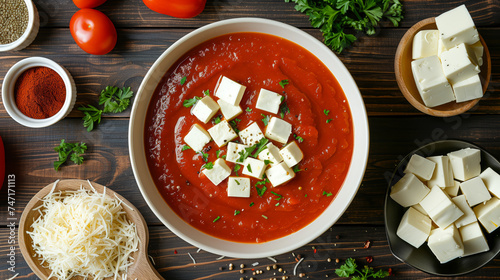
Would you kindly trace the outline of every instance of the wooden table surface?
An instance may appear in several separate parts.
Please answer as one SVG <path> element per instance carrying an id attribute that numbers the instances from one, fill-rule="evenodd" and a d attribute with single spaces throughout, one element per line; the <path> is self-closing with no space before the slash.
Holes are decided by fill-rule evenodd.
<path id="1" fill-rule="evenodd" d="M 485 148 L 496 157 L 500 158 L 500 35 L 500 2 L 496 0 L 436 0 L 432 1 L 404 0 L 405 17 L 399 28 L 385 24 L 374 37 L 361 36 L 352 48 L 339 56 L 356 80 L 364 99 L 369 117 L 371 144 L 368 164 L 363 182 L 353 202 L 339 221 L 329 230 L 309 244 L 290 253 L 274 256 L 285 272 L 264 269 L 273 261 L 265 258 L 250 260 L 224 258 L 202 251 L 180 239 L 161 224 L 143 200 L 133 176 L 129 158 L 127 137 L 130 109 L 118 115 L 106 116 L 96 130 L 89 133 L 82 127 L 81 113 L 75 109 L 66 119 L 48 128 L 34 129 L 23 127 L 12 120 L 0 104 L 0 132 L 6 147 L 6 174 L 15 174 L 15 217 L 19 218 L 25 205 L 38 190 L 57 179 L 72 178 L 89 179 L 108 186 L 128 199 L 140 210 L 149 225 L 150 235 L 149 253 L 154 260 L 156 268 L 165 279 L 233 279 L 246 278 L 265 279 L 285 275 L 292 279 L 299 279 L 291 273 L 296 263 L 292 253 L 306 257 L 297 270 L 311 279 L 330 279 L 336 277 L 334 270 L 340 265 L 326 260 L 339 258 L 342 263 L 348 257 L 356 258 L 359 264 L 366 264 L 366 256 L 373 256 L 374 261 L 369 265 L 385 269 L 392 268 L 397 279 L 431 279 L 438 278 L 412 268 L 396 259 L 391 253 L 385 236 L 383 206 L 388 179 L 401 157 L 423 144 L 442 139 L 460 139 L 472 142 Z M 294 4 L 278 0 L 208 0 L 203 14 L 191 19 L 179 19 L 155 13 L 147 8 L 140 0 L 109 0 L 97 9 L 107 14 L 117 27 L 118 41 L 115 49 L 108 55 L 96 56 L 86 54 L 74 43 L 68 28 L 70 18 L 77 10 L 71 0 L 34 0 L 40 13 L 41 29 L 33 44 L 21 51 L 0 53 L 0 82 L 13 64 L 26 57 L 41 56 L 55 60 L 71 72 L 77 84 L 78 94 L 76 107 L 83 104 L 97 104 L 99 91 L 108 85 L 129 86 L 136 91 L 149 68 L 162 52 L 181 37 L 194 29 L 219 20 L 241 17 L 261 17 L 276 20 L 298 27 L 319 39 L 321 35 L 319 31 L 311 28 L 307 16 L 295 11 Z M 486 95 L 470 112 L 456 117 L 440 118 L 424 115 L 415 109 L 403 98 L 396 83 L 393 64 L 395 51 L 399 41 L 407 29 L 419 20 L 440 14 L 465 2 L 490 50 L 492 59 L 492 76 Z M 19 273 L 16 279 L 38 279 L 27 265 L 15 243 L 15 273 L 7 269 L 10 252 L 7 203 L 7 187 L 5 182 L 0 194 L 0 279 L 7 279 Z M 88 143 L 89 148 L 82 166 L 66 165 L 57 173 L 52 167 L 57 155 L 53 150 L 62 139 L 73 142 L 82 141 Z M 498 279 L 500 260 L 498 257 L 481 269 L 457 279 Z M 251 268 L 265 271 L 260 275 L 252 276 Z M 362 249 L 366 239 L 372 241 L 369 249 Z M 247 266 L 243 275 L 239 271 L 240 264 Z M 238 269 L 228 270 L 228 263 L 233 263 Z M 197 261 L 195 265 L 187 253 Z"/>

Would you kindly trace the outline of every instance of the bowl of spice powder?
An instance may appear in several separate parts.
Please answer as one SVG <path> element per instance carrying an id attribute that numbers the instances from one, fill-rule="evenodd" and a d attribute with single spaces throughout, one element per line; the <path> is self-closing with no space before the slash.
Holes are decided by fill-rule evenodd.
<path id="1" fill-rule="evenodd" d="M 41 57 L 29 57 L 18 62 L 10 68 L 5 77 L 2 87 L 2 98 L 4 106 L 8 114 L 17 122 L 25 126 L 34 128 L 47 127 L 57 122 L 65 117 L 72 110 L 76 100 L 76 86 L 70 73 L 64 68 L 57 63 L 49 59 Z"/>
<path id="2" fill-rule="evenodd" d="M 0 51 L 7 51 L 20 50 L 26 47 L 32 43 L 38 33 L 40 23 L 37 9 L 32 0 L 0 0 Z"/>

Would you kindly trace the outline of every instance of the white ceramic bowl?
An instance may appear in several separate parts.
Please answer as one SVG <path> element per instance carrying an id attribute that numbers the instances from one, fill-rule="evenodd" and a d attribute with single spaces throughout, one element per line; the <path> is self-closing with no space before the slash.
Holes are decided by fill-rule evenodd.
<path id="1" fill-rule="evenodd" d="M 50 59 L 42 57 L 31 57 L 22 60 L 13 65 L 9 70 L 4 78 L 4 81 L 2 85 L 2 98 L 3 104 L 8 114 L 18 123 L 27 127 L 36 128 L 46 127 L 54 124 L 68 115 L 73 108 L 76 100 L 77 93 L 75 83 L 70 73 L 62 66 Z M 64 82 L 66 90 L 66 99 L 60 111 L 51 117 L 44 119 L 37 119 L 31 118 L 23 114 L 18 108 L 15 101 L 14 90 L 16 81 L 21 74 L 28 69 L 39 66 L 43 67 L 47 67 L 57 72 Z"/>
<path id="2" fill-rule="evenodd" d="M 23 49 L 30 45 L 36 37 L 38 33 L 40 24 L 38 11 L 32 0 L 24 0 L 28 10 L 28 17 L 29 15 L 27 27 L 25 31 L 22 36 L 15 41 L 11 43 L 7 44 L 0 44 L 0 52 L 7 51 L 14 51 Z"/>
<path id="3" fill-rule="evenodd" d="M 132 111 L 129 132 L 129 146 L 132 168 L 141 192 L 149 206 L 159 219 L 173 232 L 186 241 L 204 250 L 221 255 L 240 258 L 259 258 L 277 255 L 291 251 L 304 245 L 315 239 L 328 229 L 337 221 L 347 208 L 356 194 L 363 177 L 367 162 L 369 146 L 369 134 L 367 117 L 365 107 L 359 90 L 349 72 L 338 58 L 321 42 L 304 32 L 286 24 L 270 20 L 253 18 L 241 18 L 221 21 L 200 28 L 188 34 L 169 47 L 156 61 L 146 75 L 138 91 Z M 281 37 L 296 43 L 307 49 L 321 60 L 332 72 L 339 82 L 344 91 L 351 109 L 354 131 L 354 149 L 350 166 L 341 190 L 333 201 L 319 217 L 307 226 L 292 234 L 269 242 L 254 244 L 233 242 L 216 238 L 195 229 L 175 214 L 162 198 L 151 177 L 146 159 L 144 145 L 144 130 L 145 118 L 151 97 L 161 79 L 167 70 L 180 56 L 193 47 L 205 41 L 215 37 L 234 32 L 256 32 L 269 34 Z"/>

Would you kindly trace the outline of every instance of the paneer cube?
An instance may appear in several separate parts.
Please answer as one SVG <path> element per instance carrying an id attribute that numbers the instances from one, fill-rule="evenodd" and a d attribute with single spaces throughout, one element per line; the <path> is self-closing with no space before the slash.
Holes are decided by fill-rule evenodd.
<path id="1" fill-rule="evenodd" d="M 414 247 L 418 248 L 426 241 L 429 236 L 431 229 L 431 219 L 425 215 L 416 210 L 410 206 L 403 216 L 396 233 L 399 237 Z"/>
<path id="2" fill-rule="evenodd" d="M 241 177 L 229 177 L 228 181 L 228 185 L 227 192 L 229 197 L 246 197 L 246 198 L 250 197 L 251 183 L 249 178 Z"/>
<path id="3" fill-rule="evenodd" d="M 472 207 L 488 200 L 492 197 L 491 196 L 486 187 L 483 181 L 480 177 L 476 177 L 461 183 L 460 187 L 467 200 L 468 204 Z"/>
<path id="4" fill-rule="evenodd" d="M 434 186 L 429 193 L 420 203 L 420 204 L 424 209 L 433 221 L 441 228 L 446 228 L 457 220 L 464 214 L 451 200 L 444 192 L 440 187 Z"/>
<path id="5" fill-rule="evenodd" d="M 464 247 L 458 229 L 453 225 L 445 228 L 437 228 L 432 230 L 428 239 L 428 245 L 433 253 L 442 264 L 462 256 L 464 253 Z"/>
<path id="6" fill-rule="evenodd" d="M 266 165 L 263 161 L 253 158 L 248 157 L 245 160 L 242 167 L 242 174 L 250 176 L 255 178 L 262 179 L 264 173 L 266 169 Z"/>
<path id="7" fill-rule="evenodd" d="M 444 13 L 435 18 L 436 24 L 441 36 L 444 45 L 449 49 L 461 43 L 473 44 L 479 40 L 479 35 L 472 18 L 469 13 L 465 5 L 462 5 Z"/>
<path id="8" fill-rule="evenodd" d="M 247 145 L 252 146 L 258 143 L 261 139 L 265 137 L 260 128 L 256 122 L 254 122 L 246 128 L 242 130 L 239 132 L 239 136 L 243 143 L 243 144 Z"/>
<path id="9" fill-rule="evenodd" d="M 404 207 L 408 207 L 416 204 L 421 202 L 431 190 L 421 182 L 416 176 L 411 173 L 406 173 L 391 189 L 390 197 L 399 204 Z"/>
<path id="10" fill-rule="evenodd" d="M 404 173 L 411 173 L 418 177 L 421 181 L 426 181 L 430 180 L 434 172 L 435 166 L 436 168 L 436 163 L 416 154 L 412 155 L 404 171 Z"/>
<path id="11" fill-rule="evenodd" d="M 266 146 L 267 148 L 262 151 L 258 154 L 258 159 L 264 161 L 268 160 L 270 162 L 269 164 L 270 166 L 274 166 L 282 162 L 283 161 L 283 157 L 281 156 L 279 148 L 277 147 L 272 143 L 268 143 Z"/>
<path id="12" fill-rule="evenodd" d="M 283 120 L 276 117 L 272 117 L 269 122 L 267 128 L 266 126 L 265 136 L 268 138 L 284 144 L 288 143 L 288 138 L 289 138 L 292 131 L 292 125 L 289 123 Z"/>
<path id="13" fill-rule="evenodd" d="M 482 66 L 483 64 L 483 58 L 484 48 L 480 40 L 475 43 L 469 46 L 471 48 L 475 55 L 479 66 Z"/>
<path id="14" fill-rule="evenodd" d="M 204 146 L 210 142 L 211 138 L 210 134 L 202 127 L 198 124 L 194 124 L 191 128 L 187 135 L 184 138 L 185 143 L 190 147 L 196 152 L 201 152 L 199 151 L 203 150 Z"/>
<path id="15" fill-rule="evenodd" d="M 218 185 L 224 180 L 231 174 L 231 170 L 227 165 L 223 159 L 220 158 L 215 161 L 213 166 L 212 169 L 203 169 L 202 172 L 214 185 Z"/>
<path id="16" fill-rule="evenodd" d="M 459 194 L 458 193 L 460 186 L 461 183 L 458 181 L 454 180 L 454 186 L 450 187 L 448 187 L 444 188 L 444 191 L 451 197 L 455 197 Z"/>
<path id="17" fill-rule="evenodd" d="M 256 108 L 272 113 L 277 114 L 279 110 L 280 105 L 282 101 L 282 96 L 277 93 L 265 89 L 261 89 L 256 103 Z"/>
<path id="18" fill-rule="evenodd" d="M 456 83 L 452 85 L 456 98 L 456 102 L 463 102 L 483 97 L 483 88 L 479 76 L 477 74 L 469 78 Z"/>
<path id="19" fill-rule="evenodd" d="M 499 227 L 500 223 L 500 199 L 494 197 L 485 203 L 482 203 L 473 208 L 474 213 L 475 212 L 476 216 L 485 229 L 490 233 Z"/>
<path id="20" fill-rule="evenodd" d="M 438 50 L 439 32 L 438 30 L 421 30 L 415 35 L 413 39 L 412 54 L 412 59 L 418 59 L 438 54 Z"/>
<path id="21" fill-rule="evenodd" d="M 215 96 L 221 99 L 234 106 L 238 106 L 241 101 L 245 91 L 246 87 L 224 76 L 223 76 L 220 81 L 219 85 L 216 90 Z"/>
<path id="22" fill-rule="evenodd" d="M 282 149 L 280 150 L 280 154 L 282 157 L 285 163 L 290 167 L 292 167 L 299 163 L 303 158 L 304 156 L 300 148 L 296 142 L 294 140 Z"/>
<path id="23" fill-rule="evenodd" d="M 243 164 L 243 161 L 239 161 L 237 160 L 241 157 L 240 152 L 244 150 L 250 146 L 246 145 L 245 145 L 232 142 L 229 142 L 228 146 L 227 144 L 227 149 L 226 160 L 230 162 L 241 164 Z"/>
<path id="24" fill-rule="evenodd" d="M 465 181 L 477 176 L 481 173 L 481 164 L 480 166 L 481 159 L 481 154 L 480 150 L 472 148 L 467 148 L 452 152 L 447 155 L 453 170 L 453 174 L 454 178 L 461 181 Z"/>
<path id="25" fill-rule="evenodd" d="M 469 47 L 464 44 L 461 44 L 457 46 L 452 48 L 447 51 L 442 53 L 440 56 L 442 66 L 445 77 L 449 80 L 451 84 L 455 84 L 480 73 L 480 69 L 475 58 L 475 55 Z"/>
<path id="26" fill-rule="evenodd" d="M 198 101 L 194 106 L 192 110 L 192 114 L 196 116 L 198 119 L 204 123 L 208 123 L 209 120 L 216 114 L 219 109 L 219 105 L 209 96 L 205 96 L 205 97 Z"/>
<path id="27" fill-rule="evenodd" d="M 221 147 L 225 145 L 238 136 L 226 120 L 224 120 L 207 130 L 215 142 L 219 147 Z"/>
<path id="28" fill-rule="evenodd" d="M 446 78 L 438 56 L 430 56 L 412 61 L 411 64 L 412 71 L 417 88 L 426 107 L 434 107 L 456 100 L 451 86 Z"/>
<path id="29" fill-rule="evenodd" d="M 470 224 L 459 228 L 460 234 L 462 238 L 464 249 L 464 253 L 463 257 L 473 255 L 479 253 L 488 251 L 489 249 L 488 243 L 480 227 L 478 222 L 474 222 Z"/>
<path id="30" fill-rule="evenodd" d="M 289 181 L 295 177 L 295 172 L 284 162 L 282 162 L 278 164 L 267 169 L 266 174 L 267 177 L 273 186 L 276 187 Z"/>
<path id="31" fill-rule="evenodd" d="M 491 194 L 498 198 L 500 198 L 500 175 L 491 168 L 489 167 L 483 171 L 480 175 L 480 177 L 483 181 L 487 188 Z"/>
<path id="32" fill-rule="evenodd" d="M 438 186 L 442 188 L 454 186 L 453 171 L 451 165 L 450 165 L 448 156 L 434 156 L 432 157 L 428 157 L 427 159 L 432 161 L 436 163 L 436 167 L 432 178 L 428 181 L 428 185 L 431 189 L 433 186 Z"/>
<path id="33" fill-rule="evenodd" d="M 477 221 L 475 214 L 472 209 L 467 202 L 465 196 L 462 195 L 452 198 L 452 202 L 465 214 L 462 216 L 454 222 L 457 228 L 461 228 L 461 227 Z"/>
<path id="34" fill-rule="evenodd" d="M 242 110 L 240 106 L 238 105 L 232 105 L 229 103 L 221 99 L 220 99 L 216 101 L 219 105 L 222 113 L 224 117 L 227 121 L 229 121 L 233 119 L 237 116 L 242 113 Z"/>

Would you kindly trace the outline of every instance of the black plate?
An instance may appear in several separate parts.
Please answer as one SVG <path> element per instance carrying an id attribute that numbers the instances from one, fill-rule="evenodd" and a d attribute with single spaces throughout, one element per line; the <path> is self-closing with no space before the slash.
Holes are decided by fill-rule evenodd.
<path id="1" fill-rule="evenodd" d="M 465 148 L 475 148 L 481 150 L 481 171 L 489 167 L 500 174 L 500 163 L 490 154 L 482 148 L 467 142 L 456 140 L 445 140 L 431 143 L 421 147 L 407 155 L 398 165 L 389 183 L 385 200 L 385 210 L 384 208 L 386 234 L 391 252 L 398 259 L 415 268 L 430 274 L 442 276 L 457 276 L 469 273 L 482 267 L 495 257 L 500 251 L 500 236 L 499 229 L 489 234 L 484 229 L 483 231 L 490 247 L 490 251 L 470 256 L 456 259 L 442 265 L 432 253 L 426 243 L 417 249 L 399 238 L 396 234 L 400 221 L 407 208 L 403 208 L 389 197 L 391 187 L 405 174 L 403 172 L 410 158 L 414 153 L 424 157 L 442 155 Z"/>

